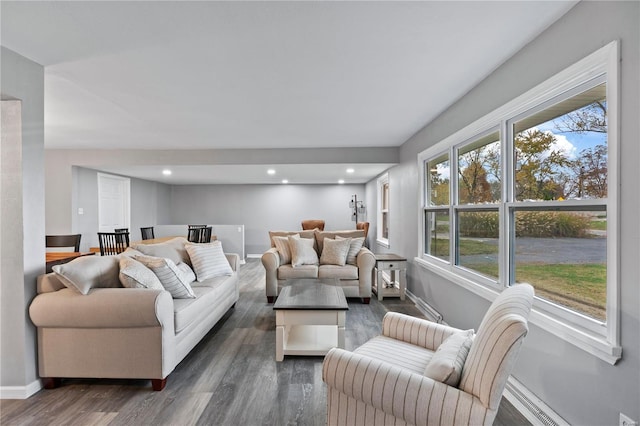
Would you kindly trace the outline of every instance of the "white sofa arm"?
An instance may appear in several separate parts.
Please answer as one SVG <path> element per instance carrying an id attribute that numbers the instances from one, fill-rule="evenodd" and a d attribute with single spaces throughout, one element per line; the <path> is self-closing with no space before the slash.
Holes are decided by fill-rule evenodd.
<path id="1" fill-rule="evenodd" d="M 173 311 L 173 300 L 169 292 L 161 290 L 118 288 L 99 288 L 91 290 L 88 295 L 82 295 L 72 289 L 64 289 L 54 292 L 44 293 L 35 297 L 29 308 L 29 313 L 33 322 L 37 327 L 60 328 L 122 328 L 145 327 L 161 327 L 167 329 L 173 334 L 174 330 Z"/>
<path id="2" fill-rule="evenodd" d="M 323 381 L 328 385 L 327 406 L 327 425 L 370 425 L 374 417 L 384 419 L 387 414 L 390 422 L 396 418 L 404 420 L 407 424 L 420 425 L 449 424 L 489 424 L 493 418 L 482 404 L 479 399 L 458 389 L 382 361 L 340 349 L 334 347 L 325 357 L 323 364 Z"/>
<path id="3" fill-rule="evenodd" d="M 436 350 L 446 338 L 453 334 L 462 331 L 456 328 L 395 312 L 387 312 L 383 318 L 382 333 L 385 336 L 423 347 L 432 351 Z"/>
<path id="4" fill-rule="evenodd" d="M 280 258 L 276 248 L 271 248 L 262 255 L 261 260 L 266 272 L 266 296 L 271 302 L 278 294 L 278 279 L 277 274 L 280 263 Z"/>
<path id="5" fill-rule="evenodd" d="M 359 295 L 366 300 L 366 304 L 371 296 L 372 280 L 373 272 L 376 262 L 375 255 L 368 249 L 363 247 L 358 253 L 356 261 L 358 269 L 359 289 Z"/>

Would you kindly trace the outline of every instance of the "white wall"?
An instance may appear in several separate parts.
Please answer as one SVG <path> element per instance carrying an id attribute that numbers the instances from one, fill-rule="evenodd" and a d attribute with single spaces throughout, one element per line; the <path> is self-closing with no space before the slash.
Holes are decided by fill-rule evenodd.
<path id="1" fill-rule="evenodd" d="M 36 372 L 36 340 L 35 329 L 28 317 L 28 306 L 36 292 L 36 277 L 44 271 L 44 170 L 44 71 L 43 67 L 1 46 L 0 54 L 1 72 L 0 89 L 2 99 L 16 99 L 21 101 L 21 137 L 10 129 L 2 129 L 2 159 L 1 188 L 2 212 L 0 219 L 1 236 L 0 240 L 2 256 L 0 262 L 0 308 L 1 312 L 0 341 L 0 385 L 3 397 L 13 397 L 26 396 L 39 388 Z"/>
<path id="2" fill-rule="evenodd" d="M 639 103 L 640 2 L 583 2 L 578 4 L 563 17 L 402 146 L 400 165 L 389 171 L 392 215 L 390 234 L 391 250 L 411 258 L 418 255 L 419 186 L 418 153 L 528 90 L 615 39 L 621 40 L 621 181 L 620 204 L 622 233 L 620 237 L 621 332 L 623 356 L 616 366 L 612 366 L 535 326 L 531 326 L 513 375 L 570 423 L 578 425 L 617 425 L 620 411 L 640 421 L 640 295 L 638 282 L 640 259 L 639 195 L 638 186 L 640 182 Z M 409 289 L 438 309 L 447 322 L 461 328 L 477 328 L 489 302 L 411 262 L 409 269 Z M 367 185 L 367 200 L 376 186 Z"/>
<path id="3" fill-rule="evenodd" d="M 364 199 L 364 185 L 184 185 L 173 185 L 172 189 L 171 204 L 171 224 L 196 223 L 221 224 L 245 224 L 245 249 L 248 256 L 263 253 L 270 246 L 268 230 L 300 230 L 302 219 L 325 219 L 325 230 L 355 229 L 355 223 L 351 221 L 349 202 L 352 194 L 357 194 L 359 199 Z"/>

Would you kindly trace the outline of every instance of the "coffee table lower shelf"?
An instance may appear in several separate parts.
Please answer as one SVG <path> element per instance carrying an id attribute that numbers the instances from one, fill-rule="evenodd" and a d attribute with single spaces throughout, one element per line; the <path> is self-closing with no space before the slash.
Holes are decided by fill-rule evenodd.
<path id="1" fill-rule="evenodd" d="M 285 355 L 320 356 L 324 355 L 331 349 L 335 347 L 345 348 L 345 311 L 276 311 L 276 361 L 282 361 Z"/>

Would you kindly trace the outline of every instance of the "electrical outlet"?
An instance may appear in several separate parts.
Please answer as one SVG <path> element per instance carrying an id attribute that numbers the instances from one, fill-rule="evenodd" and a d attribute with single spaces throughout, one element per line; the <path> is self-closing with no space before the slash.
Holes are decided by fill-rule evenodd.
<path id="1" fill-rule="evenodd" d="M 622 413 L 620 413 L 619 418 L 619 426 L 638 426 L 638 422 L 635 421 L 626 415 Z"/>

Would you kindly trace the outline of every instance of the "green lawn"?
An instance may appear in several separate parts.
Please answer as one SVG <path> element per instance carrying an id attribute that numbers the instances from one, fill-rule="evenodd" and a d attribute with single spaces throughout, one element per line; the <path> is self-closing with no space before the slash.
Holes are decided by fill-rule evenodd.
<path id="1" fill-rule="evenodd" d="M 462 239 L 460 242 L 460 255 L 494 254 L 498 252 L 498 247 L 499 246 L 476 240 L 472 240 Z M 432 238 L 432 255 L 439 257 L 449 257 L 449 239 L 440 239 Z"/>
<path id="2" fill-rule="evenodd" d="M 589 225 L 589 228 L 595 230 L 602 230 L 606 231 L 607 227 L 607 221 L 605 220 L 592 220 Z"/>
<path id="3" fill-rule="evenodd" d="M 606 321 L 606 264 L 517 264 L 516 269 L 516 281 L 520 283 L 524 282 L 532 284 L 536 291 L 537 296 L 575 310 L 598 320 Z M 472 265 L 466 264 L 465 267 L 475 270 L 489 276 L 498 276 L 498 264 L 478 264 Z"/>

